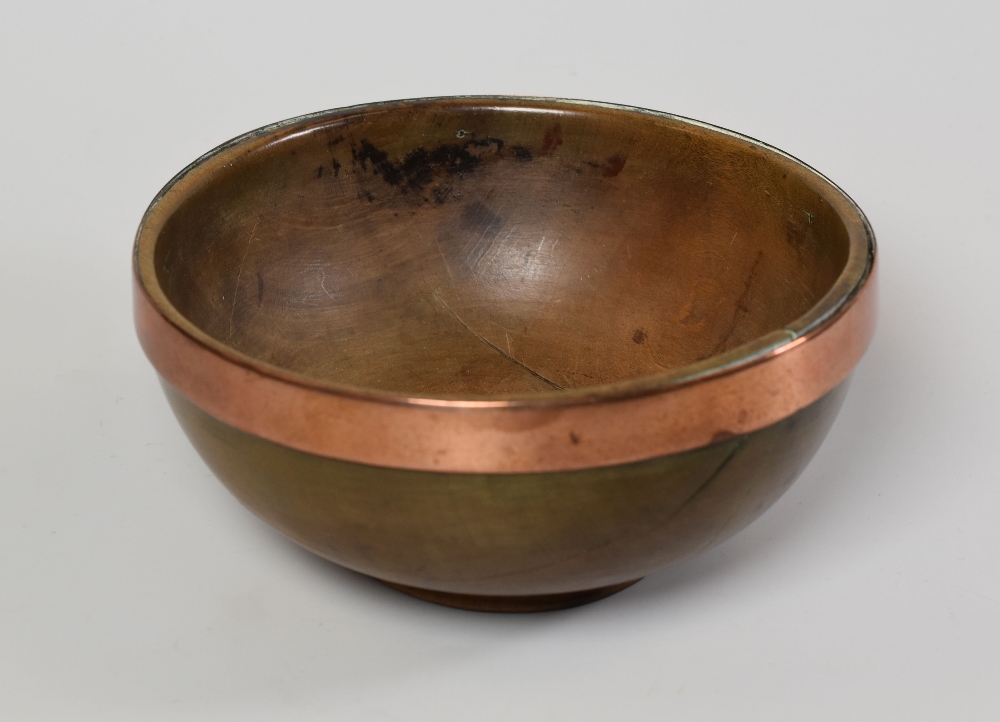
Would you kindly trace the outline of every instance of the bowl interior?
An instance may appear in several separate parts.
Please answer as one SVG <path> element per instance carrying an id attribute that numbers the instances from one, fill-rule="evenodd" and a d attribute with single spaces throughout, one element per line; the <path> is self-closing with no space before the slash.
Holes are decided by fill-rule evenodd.
<path id="1" fill-rule="evenodd" d="M 845 225 L 807 168 L 742 138 L 669 117 L 599 106 L 455 100 L 380 106 L 322 117 L 237 148 L 172 210 L 156 237 L 154 264 L 157 281 L 169 302 L 202 332 L 245 355 L 318 380 L 414 395 L 512 395 L 608 384 L 668 371 L 717 355 L 787 326 L 815 306 L 830 290 L 847 263 L 851 245 Z"/>

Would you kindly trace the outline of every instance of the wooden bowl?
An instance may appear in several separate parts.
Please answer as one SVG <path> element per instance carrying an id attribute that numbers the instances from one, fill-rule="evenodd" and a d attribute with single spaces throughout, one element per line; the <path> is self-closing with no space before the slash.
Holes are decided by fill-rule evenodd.
<path id="1" fill-rule="evenodd" d="M 861 211 L 840 189 L 801 162 L 752 139 L 676 116 L 607 104 L 547 99 L 472 97 L 391 102 L 324 112 L 274 124 L 224 144 L 179 173 L 153 201 L 137 234 L 134 271 L 137 333 L 185 430 L 210 467 L 247 507 L 292 539 L 320 555 L 427 600 L 470 609 L 519 611 L 559 608 L 598 599 L 731 536 L 772 504 L 809 461 L 837 412 L 850 373 L 871 340 L 875 317 L 875 239 Z"/>

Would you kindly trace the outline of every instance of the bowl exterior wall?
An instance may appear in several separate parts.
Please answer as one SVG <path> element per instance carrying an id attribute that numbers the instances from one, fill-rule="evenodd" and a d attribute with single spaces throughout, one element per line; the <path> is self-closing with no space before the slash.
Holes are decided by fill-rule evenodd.
<path id="1" fill-rule="evenodd" d="M 465 595 L 536 595 L 557 594 L 622 584 L 711 547 L 738 532 L 768 508 L 795 480 L 819 447 L 841 406 L 849 382 L 845 381 L 823 397 L 771 426 L 696 449 L 636 463 L 562 472 L 502 474 L 440 473 L 377 467 L 308 454 L 237 430 L 204 412 L 164 382 L 167 397 L 184 430 L 210 468 L 245 506 L 293 541 L 338 564 L 397 585 Z"/>

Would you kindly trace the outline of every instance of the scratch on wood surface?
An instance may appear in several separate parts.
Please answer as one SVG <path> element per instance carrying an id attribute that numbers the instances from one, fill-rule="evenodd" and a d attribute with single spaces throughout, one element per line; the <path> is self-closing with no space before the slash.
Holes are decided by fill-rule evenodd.
<path id="1" fill-rule="evenodd" d="M 325 286 L 326 279 L 325 268 L 320 268 L 321 275 L 320 286 L 325 295 L 332 300 L 336 301 L 339 299 L 331 293 Z"/>
<path id="2" fill-rule="evenodd" d="M 752 287 L 757 275 L 759 265 L 763 257 L 763 251 L 759 251 L 746 278 L 743 291 L 737 300 L 733 316 L 727 329 L 715 347 L 712 352 L 713 355 L 722 352 L 735 331 L 741 316 L 749 312 L 747 305 L 750 295 Z"/>
<path id="3" fill-rule="evenodd" d="M 548 379 L 515 358 L 507 352 L 494 344 L 471 328 L 436 292 L 432 291 L 432 294 L 466 330 L 482 343 L 489 347 L 501 355 L 506 359 L 557 390 L 564 390 L 563 387 Z"/>
<path id="4" fill-rule="evenodd" d="M 248 238 L 246 248 L 239 267 L 238 272 L 229 321 L 229 337 L 231 338 L 234 332 L 234 320 L 235 312 L 242 275 L 246 259 L 256 232 L 263 209 L 261 207 L 258 211 L 254 224 Z"/>

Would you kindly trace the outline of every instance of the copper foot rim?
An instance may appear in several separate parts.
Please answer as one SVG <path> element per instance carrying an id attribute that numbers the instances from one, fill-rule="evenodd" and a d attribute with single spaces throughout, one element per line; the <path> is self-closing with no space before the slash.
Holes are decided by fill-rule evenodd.
<path id="1" fill-rule="evenodd" d="M 420 588 L 384 581 L 390 587 L 419 599 L 441 605 L 472 611 L 503 613 L 524 613 L 560 610 L 585 605 L 608 597 L 637 583 L 640 578 L 622 583 L 592 589 L 552 594 L 515 596 L 460 594 Z"/>

